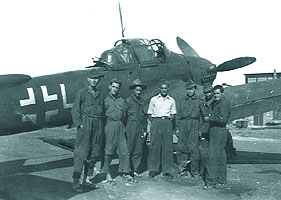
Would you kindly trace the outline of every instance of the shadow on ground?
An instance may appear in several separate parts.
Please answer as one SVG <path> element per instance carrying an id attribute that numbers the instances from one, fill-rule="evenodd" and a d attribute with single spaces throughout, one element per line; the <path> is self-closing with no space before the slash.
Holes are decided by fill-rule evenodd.
<path id="1" fill-rule="evenodd" d="M 255 152 L 237 151 L 237 155 L 230 159 L 229 158 L 227 164 L 281 164 L 281 154 L 275 153 L 271 153 Z"/>

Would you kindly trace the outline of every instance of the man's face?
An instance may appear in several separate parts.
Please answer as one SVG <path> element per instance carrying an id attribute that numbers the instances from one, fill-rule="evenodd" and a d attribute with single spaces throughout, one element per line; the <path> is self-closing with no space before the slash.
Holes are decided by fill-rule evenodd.
<path id="1" fill-rule="evenodd" d="M 206 99 L 211 99 L 213 95 L 212 91 L 208 92 L 205 92 L 204 94 Z"/>
<path id="2" fill-rule="evenodd" d="M 166 96 L 167 96 L 168 89 L 168 85 L 167 84 L 164 84 L 160 85 L 160 92 L 161 96 L 165 97 Z"/>
<path id="3" fill-rule="evenodd" d="M 113 82 L 109 87 L 110 93 L 110 94 L 114 96 L 118 94 L 120 88 L 120 84 L 118 83 Z"/>
<path id="4" fill-rule="evenodd" d="M 187 88 L 187 95 L 188 97 L 192 97 L 195 93 L 195 88 L 194 87 L 192 88 Z"/>
<path id="5" fill-rule="evenodd" d="M 100 80 L 100 78 L 88 78 L 88 82 L 91 87 L 95 87 L 99 84 Z"/>
<path id="6" fill-rule="evenodd" d="M 136 97 L 140 97 L 142 93 L 142 87 L 138 86 L 137 85 L 133 91 L 133 93 L 134 93 Z"/>
<path id="7" fill-rule="evenodd" d="M 214 100 L 220 100 L 222 96 L 222 94 L 220 90 L 221 89 L 218 89 L 214 90 Z"/>

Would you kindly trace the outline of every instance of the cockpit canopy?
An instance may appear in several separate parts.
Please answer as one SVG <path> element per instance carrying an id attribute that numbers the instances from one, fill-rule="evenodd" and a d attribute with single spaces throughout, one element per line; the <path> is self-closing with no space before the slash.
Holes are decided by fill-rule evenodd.
<path id="1" fill-rule="evenodd" d="M 148 39 L 122 39 L 117 41 L 112 49 L 103 52 L 101 56 L 94 66 L 104 66 L 111 70 L 120 70 L 128 68 L 139 65 L 143 67 L 152 65 L 156 65 L 161 62 L 166 62 L 168 57 L 170 53 L 163 42 L 158 39 L 146 40 Z"/>

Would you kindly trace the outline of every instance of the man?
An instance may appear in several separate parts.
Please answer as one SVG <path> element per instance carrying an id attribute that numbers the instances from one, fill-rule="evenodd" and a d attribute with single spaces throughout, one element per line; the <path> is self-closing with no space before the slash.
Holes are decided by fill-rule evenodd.
<path id="1" fill-rule="evenodd" d="M 122 83 L 116 79 L 112 79 L 109 86 L 109 92 L 108 96 L 104 100 L 104 111 L 106 120 L 105 131 L 105 152 L 104 169 L 103 169 L 106 174 L 106 178 L 108 183 L 114 184 L 113 180 L 110 173 L 110 167 L 112 159 L 112 155 L 117 151 L 119 159 L 119 168 L 118 170 L 122 177 L 127 181 L 133 181 L 133 178 L 129 174 L 131 170 L 130 167 L 129 153 L 125 136 L 125 132 L 124 123 L 126 112 L 126 107 L 125 100 L 119 95 L 119 91 L 121 87 Z"/>
<path id="2" fill-rule="evenodd" d="M 181 99 L 177 107 L 177 129 L 178 141 L 177 145 L 178 145 L 177 155 L 179 167 L 181 172 L 183 171 L 184 167 L 188 165 L 188 160 L 190 160 L 190 170 L 192 177 L 198 177 L 199 170 L 198 166 L 199 158 L 199 140 L 200 132 L 199 134 L 200 112 L 200 108 L 201 100 L 196 96 L 195 91 L 197 86 L 195 84 L 192 80 L 188 80 L 186 84 L 186 88 L 187 92 L 186 96 Z"/>
<path id="3" fill-rule="evenodd" d="M 133 81 L 133 84 L 128 88 L 133 91 L 133 94 L 126 99 L 127 111 L 127 117 L 126 132 L 128 147 L 130 155 L 130 159 L 134 176 L 137 177 L 140 177 L 139 170 L 142 158 L 143 150 L 143 146 L 145 138 L 144 134 L 142 133 L 146 133 L 147 124 L 147 120 L 145 116 L 144 107 L 143 103 L 144 101 L 142 97 L 141 96 L 143 90 L 147 88 L 147 86 L 142 84 L 142 82 L 138 79 L 137 79 Z"/>
<path id="4" fill-rule="evenodd" d="M 225 147 L 227 142 L 228 136 L 228 132 L 226 128 L 226 124 L 230 115 L 230 106 L 228 101 L 223 96 L 224 88 L 220 85 L 218 85 L 213 88 L 213 94 L 214 99 L 211 105 L 212 109 L 212 113 L 208 117 L 204 117 L 205 121 L 209 121 L 210 125 L 209 138 L 209 144 L 208 153 L 209 151 L 208 159 L 206 165 L 207 172 L 206 177 L 206 188 L 212 187 L 216 187 L 216 185 L 225 185 L 227 181 L 226 157 Z"/>
<path id="5" fill-rule="evenodd" d="M 200 108 L 202 116 L 201 129 L 200 127 L 201 135 L 199 145 L 199 169 L 200 175 L 205 182 L 206 178 L 206 164 L 208 156 L 208 150 L 209 130 L 210 128 L 209 121 L 204 121 L 204 117 L 209 117 L 212 111 L 211 106 L 211 104 L 213 100 L 213 93 L 212 91 L 213 89 L 211 84 L 208 83 L 203 85 L 203 89 L 204 99 L 202 104 L 200 104 Z"/>
<path id="6" fill-rule="evenodd" d="M 93 170 L 101 149 L 102 125 L 101 117 L 102 111 L 102 104 L 99 91 L 97 87 L 100 81 L 100 79 L 103 75 L 93 71 L 91 71 L 88 76 L 88 86 L 78 91 L 76 98 L 71 111 L 73 122 L 77 129 L 76 140 L 74 152 L 74 163 L 73 182 L 72 189 L 76 192 L 82 192 L 82 189 L 79 183 L 84 162 L 88 163 L 85 166 L 85 171 L 88 171 L 87 176 L 86 182 L 91 184 L 91 187 L 95 189 L 99 187 L 90 181 L 93 177 Z"/>
<path id="7" fill-rule="evenodd" d="M 170 96 L 168 94 L 169 85 L 167 81 L 162 80 L 159 85 L 160 93 L 157 95 L 151 98 L 147 114 L 149 114 L 149 119 L 152 121 L 150 131 L 150 146 L 148 158 L 148 163 L 149 177 L 152 178 L 159 174 L 161 165 L 162 163 L 162 169 L 163 175 L 169 178 L 173 178 L 172 172 L 173 166 L 173 147 L 172 149 L 173 141 L 173 136 L 172 123 L 174 119 L 176 112 L 176 107 L 175 100 Z"/>

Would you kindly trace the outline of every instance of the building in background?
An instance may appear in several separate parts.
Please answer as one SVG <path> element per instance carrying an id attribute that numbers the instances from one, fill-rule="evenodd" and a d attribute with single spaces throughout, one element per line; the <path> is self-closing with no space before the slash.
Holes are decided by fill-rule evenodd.
<path id="1" fill-rule="evenodd" d="M 281 120 L 281 110 L 279 107 L 278 110 L 273 111 L 265 113 L 260 113 L 253 116 L 253 125 L 263 126 L 262 125 L 270 120 L 270 121 L 275 120 Z M 270 80 L 281 77 L 281 73 L 276 73 L 276 71 L 275 69 L 273 73 L 260 73 L 248 74 L 244 74 L 245 76 L 245 82 L 248 83 L 264 81 Z"/>

